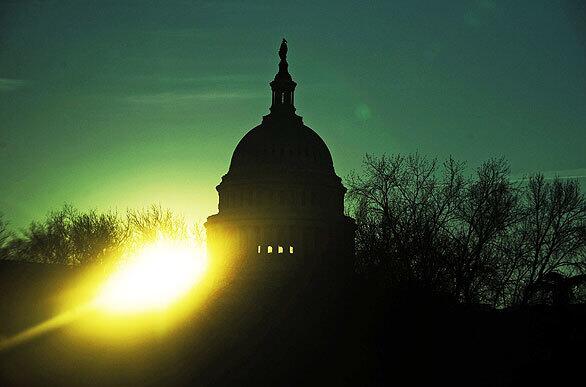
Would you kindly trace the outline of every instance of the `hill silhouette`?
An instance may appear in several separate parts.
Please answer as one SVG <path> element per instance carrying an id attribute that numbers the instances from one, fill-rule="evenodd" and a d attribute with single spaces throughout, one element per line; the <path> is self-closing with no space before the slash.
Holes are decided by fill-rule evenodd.
<path id="1" fill-rule="evenodd" d="M 367 282 L 356 278 L 351 283 L 314 286 L 299 286 L 300 282 L 292 281 L 286 285 L 254 284 L 238 281 L 217 290 L 212 297 L 186 321 L 165 334 L 151 332 L 116 341 L 80 334 L 76 328 L 69 326 L 0 354 L 0 379 L 4 385 L 72 385 L 216 386 L 225 385 L 419 385 L 446 383 L 453 385 L 528 385 L 563 384 L 580 376 L 580 355 L 585 343 L 586 308 L 583 304 L 558 307 L 538 305 L 516 309 L 498 310 L 479 306 L 448 304 L 438 299 L 402 297 L 391 299 Z M 2 262 L 1 281 L 2 333 L 9 333 L 50 316 L 52 298 L 83 275 L 80 270 L 59 266 Z"/>

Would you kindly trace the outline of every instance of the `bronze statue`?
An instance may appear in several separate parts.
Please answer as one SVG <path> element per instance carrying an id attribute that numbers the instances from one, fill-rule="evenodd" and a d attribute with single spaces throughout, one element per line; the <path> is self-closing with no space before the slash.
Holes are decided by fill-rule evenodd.
<path id="1" fill-rule="evenodd" d="M 288 51 L 287 42 L 285 38 L 283 38 L 279 51 L 279 56 L 282 61 L 286 61 L 287 51 Z"/>

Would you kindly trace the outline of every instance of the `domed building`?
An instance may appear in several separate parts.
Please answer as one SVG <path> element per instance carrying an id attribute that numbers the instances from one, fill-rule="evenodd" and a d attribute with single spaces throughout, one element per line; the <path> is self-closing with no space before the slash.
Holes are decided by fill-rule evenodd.
<path id="1" fill-rule="evenodd" d="M 304 124 L 302 118 L 295 113 L 294 96 L 296 85 L 288 71 L 287 54 L 287 44 L 284 38 L 279 51 L 280 60 L 278 73 L 270 84 L 272 92 L 272 103 L 269 114 L 263 117 L 262 122 L 247 133 L 239 142 L 233 154 L 229 169 L 216 188 L 219 195 L 218 213 L 207 218 L 206 226 L 208 249 L 211 259 L 224 265 L 235 278 L 252 274 L 258 278 L 259 270 L 263 271 L 264 279 L 279 278 L 278 273 L 308 273 L 314 280 L 316 276 L 324 278 L 351 272 L 354 247 L 354 221 L 344 214 L 344 197 L 346 190 L 335 172 L 331 154 L 327 146 L 316 132 Z"/>

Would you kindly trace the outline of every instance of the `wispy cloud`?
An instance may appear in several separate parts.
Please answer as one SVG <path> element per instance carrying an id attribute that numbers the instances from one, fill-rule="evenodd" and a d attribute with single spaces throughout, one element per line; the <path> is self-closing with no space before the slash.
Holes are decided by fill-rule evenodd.
<path id="1" fill-rule="evenodd" d="M 122 97 L 125 101 L 133 104 L 156 105 L 177 105 L 191 103 L 198 101 L 238 100 L 265 97 L 267 93 L 261 94 L 253 85 L 258 82 L 258 76 L 251 74 L 205 74 L 193 77 L 145 75 L 135 78 L 144 90 Z"/>
<path id="2" fill-rule="evenodd" d="M 194 77 L 161 76 L 141 76 L 136 78 L 137 80 L 155 83 L 164 84 L 176 85 L 180 84 L 185 85 L 216 84 L 239 83 L 255 82 L 259 80 L 259 76 L 251 74 L 210 74 Z"/>
<path id="3" fill-rule="evenodd" d="M 27 85 L 28 81 L 20 79 L 19 79 L 0 78 L 0 92 L 11 91 L 17 90 L 22 88 Z"/>
<path id="4" fill-rule="evenodd" d="M 560 170 L 540 171 L 539 173 L 543 174 L 544 178 L 547 180 L 551 180 L 556 178 L 565 179 L 586 179 L 586 168 L 579 168 L 577 169 L 564 170 Z M 532 173 L 520 174 L 513 175 L 514 180 L 521 181 L 529 179 L 529 176 L 537 172 Z"/>
<path id="5" fill-rule="evenodd" d="M 172 92 L 150 93 L 132 95 L 125 98 L 126 101 L 134 104 L 157 105 L 183 104 L 201 101 L 215 101 L 224 100 L 247 99 L 251 99 L 264 96 L 263 94 L 247 91 L 217 91 L 209 90 L 211 91 L 191 92 Z"/>
<path id="6" fill-rule="evenodd" d="M 552 179 L 558 177 L 562 179 L 581 179 L 586 178 L 586 167 L 581 169 L 569 170 L 551 171 L 547 171 L 543 173 L 546 179 Z"/>

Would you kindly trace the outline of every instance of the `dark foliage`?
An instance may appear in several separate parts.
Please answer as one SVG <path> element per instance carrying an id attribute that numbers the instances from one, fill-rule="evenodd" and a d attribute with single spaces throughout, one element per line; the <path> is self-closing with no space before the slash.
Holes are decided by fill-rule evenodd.
<path id="1" fill-rule="evenodd" d="M 139 210 L 129 210 L 123 217 L 114 212 L 99 213 L 93 210 L 82 212 L 69 205 L 65 205 L 61 210 L 50 212 L 42 222 L 34 222 L 17 234 L 9 234 L 4 223 L 0 222 L 0 244 L 1 258 L 9 260 L 71 265 L 88 264 L 98 264 L 118 259 L 121 255 L 146 242 L 150 242 L 159 237 L 176 238 L 184 238 L 188 236 L 188 229 L 185 221 L 159 205 L 155 205 Z"/>

